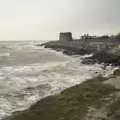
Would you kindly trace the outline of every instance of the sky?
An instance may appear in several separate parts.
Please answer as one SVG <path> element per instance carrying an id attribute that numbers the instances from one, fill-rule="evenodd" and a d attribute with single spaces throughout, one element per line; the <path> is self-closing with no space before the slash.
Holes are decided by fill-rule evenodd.
<path id="1" fill-rule="evenodd" d="M 93 35 L 98 34 L 96 35 L 109 34 L 115 34 L 120 31 L 120 15 L 119 13 L 120 9 L 119 4 L 120 6 L 120 0 L 0 0 L 0 40 L 54 40 L 58 39 L 59 33 L 60 32 L 72 32 L 74 38 L 79 38 L 81 34 L 86 33 Z"/>

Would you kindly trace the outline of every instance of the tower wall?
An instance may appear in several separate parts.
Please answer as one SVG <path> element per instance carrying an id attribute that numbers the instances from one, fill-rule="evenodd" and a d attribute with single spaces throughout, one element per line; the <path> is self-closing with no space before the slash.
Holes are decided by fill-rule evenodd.
<path id="1" fill-rule="evenodd" d="M 66 41 L 71 41 L 72 39 L 72 33 L 71 32 L 67 32 L 65 33 L 60 33 L 59 38 L 59 40 Z"/>

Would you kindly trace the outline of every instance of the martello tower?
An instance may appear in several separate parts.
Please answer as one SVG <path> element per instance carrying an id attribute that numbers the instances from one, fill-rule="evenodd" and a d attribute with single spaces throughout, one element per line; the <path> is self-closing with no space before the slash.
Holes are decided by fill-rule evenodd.
<path id="1" fill-rule="evenodd" d="M 69 41 L 73 40 L 72 37 L 72 33 L 70 32 L 63 32 L 65 33 L 60 33 L 59 38 L 59 40 L 65 41 Z"/>

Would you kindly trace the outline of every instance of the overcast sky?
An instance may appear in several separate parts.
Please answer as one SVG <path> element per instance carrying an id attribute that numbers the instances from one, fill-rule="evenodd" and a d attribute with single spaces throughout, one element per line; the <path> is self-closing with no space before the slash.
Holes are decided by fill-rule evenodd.
<path id="1" fill-rule="evenodd" d="M 81 33 L 102 34 L 106 33 L 109 34 L 120 32 L 120 0 L 0 0 L 0 40 L 50 40 L 57 39 L 58 37 L 59 32 L 66 32 L 70 31 L 73 32 L 73 36 L 78 38 L 81 34 Z"/>

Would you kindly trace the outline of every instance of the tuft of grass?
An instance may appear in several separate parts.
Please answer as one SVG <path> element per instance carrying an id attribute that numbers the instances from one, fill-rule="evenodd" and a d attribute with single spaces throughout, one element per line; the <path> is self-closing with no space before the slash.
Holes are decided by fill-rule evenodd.
<path id="1" fill-rule="evenodd" d="M 118 99 L 108 106 L 109 112 L 108 113 L 108 117 L 115 120 L 120 120 L 120 98 Z"/>
<path id="2" fill-rule="evenodd" d="M 120 76 L 120 69 L 116 69 L 113 74 L 113 75 L 118 76 Z"/>
<path id="3" fill-rule="evenodd" d="M 109 85 L 101 83 L 107 78 L 100 77 L 100 76 L 93 79 L 83 82 L 83 83 L 67 89 L 62 92 L 61 93 L 61 94 L 53 96 L 50 96 L 46 98 L 41 100 L 35 104 L 31 106 L 28 110 L 15 114 L 11 117 L 10 116 L 9 120 L 80 120 L 84 117 L 87 112 L 89 106 L 93 106 L 97 108 L 98 108 L 105 103 L 104 98 L 110 97 L 108 96 L 115 91 L 117 90 L 113 87 Z"/>

